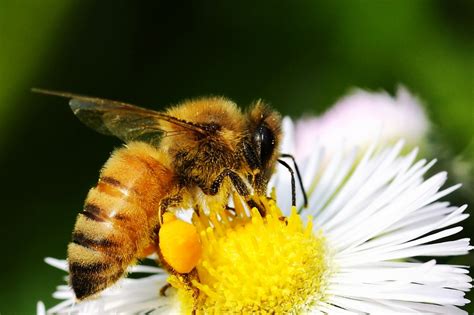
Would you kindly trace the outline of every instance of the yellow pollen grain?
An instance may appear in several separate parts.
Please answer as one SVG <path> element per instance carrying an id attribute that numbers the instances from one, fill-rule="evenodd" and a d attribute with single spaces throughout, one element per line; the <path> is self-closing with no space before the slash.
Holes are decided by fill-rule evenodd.
<path id="1" fill-rule="evenodd" d="M 285 218 L 273 200 L 261 199 L 267 215 L 263 218 L 257 209 L 252 209 L 249 215 L 242 205 L 235 201 L 235 213 L 231 214 L 226 210 L 215 210 L 208 216 L 194 217 L 193 221 L 199 232 L 202 248 L 202 256 L 196 268 L 198 276 L 192 280 L 192 286 L 199 291 L 198 297 L 193 297 L 192 308 L 197 314 L 246 313 L 299 313 L 308 309 L 314 304 L 324 298 L 325 279 L 327 271 L 324 239 L 322 235 L 313 233 L 311 218 L 304 224 L 294 207 L 290 216 Z M 186 291 L 190 288 L 179 284 L 179 278 L 174 277 L 171 284 L 180 291 Z M 190 305 L 189 294 L 181 293 L 184 298 L 183 303 Z M 202 221 L 207 219 L 208 223 Z"/>

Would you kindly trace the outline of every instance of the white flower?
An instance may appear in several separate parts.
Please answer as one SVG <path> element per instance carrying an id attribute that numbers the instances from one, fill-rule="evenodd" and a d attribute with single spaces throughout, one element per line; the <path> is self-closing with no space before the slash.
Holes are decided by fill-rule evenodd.
<path id="1" fill-rule="evenodd" d="M 411 95 L 407 89 L 400 87 L 394 98 L 385 92 L 373 93 L 358 89 L 341 99 L 320 117 L 308 118 L 298 121 L 296 127 L 297 139 L 295 155 L 299 158 L 305 157 L 313 152 L 309 143 L 319 142 L 329 153 L 333 153 L 340 149 L 338 145 L 343 141 L 355 146 L 367 147 L 375 141 L 382 143 L 393 143 L 402 138 L 406 140 L 408 146 L 413 147 L 419 144 L 426 135 L 429 129 L 429 122 L 423 108 L 415 97 Z"/>
<path id="2" fill-rule="evenodd" d="M 53 295 L 53 297 L 63 301 L 54 307 L 48 310 L 46 314 L 66 314 L 73 313 L 89 314 L 134 313 L 145 312 L 149 310 L 161 311 L 165 314 L 179 313 L 179 304 L 175 297 L 173 290 L 169 290 L 170 293 L 166 299 L 158 299 L 158 291 L 165 285 L 168 275 L 162 268 L 140 265 L 129 268 L 129 274 L 142 274 L 146 275 L 138 279 L 125 278 L 120 280 L 118 284 L 102 292 L 98 299 L 88 301 L 76 304 L 74 292 L 68 285 L 59 285 Z M 66 260 L 60 260 L 52 258 L 46 258 L 45 261 L 52 266 L 67 272 L 68 268 Z M 41 314 L 42 303 L 39 303 L 37 315 Z"/>
<path id="3" fill-rule="evenodd" d="M 207 300 L 196 304 L 202 308 L 214 306 L 214 310 L 226 310 L 228 299 L 241 298 L 228 305 L 244 310 L 266 310 L 272 306 L 278 311 L 307 312 L 317 314 L 358 314 L 362 313 L 391 314 L 400 313 L 467 314 L 458 307 L 469 303 L 463 296 L 472 287 L 466 266 L 439 264 L 433 259 L 423 260 L 422 257 L 465 255 L 471 248 L 468 239 L 445 240 L 463 230 L 458 224 L 469 216 L 464 213 L 466 206 L 457 207 L 440 200 L 460 186 L 441 189 L 448 174 L 440 173 L 424 179 L 425 172 L 435 163 L 416 159 L 417 149 L 403 157 L 400 152 L 404 144 L 400 141 L 394 145 L 377 150 L 372 146 L 366 150 L 361 158 L 357 158 L 356 149 L 337 151 L 323 168 L 324 150 L 313 146 L 312 153 L 299 164 L 309 199 L 308 208 L 301 208 L 302 198 L 298 198 L 299 215 L 290 213 L 289 175 L 285 169 L 279 169 L 270 182 L 276 189 L 277 200 L 287 219 L 284 224 L 273 206 L 264 220 L 256 214 L 238 231 L 223 223 L 221 230 L 233 230 L 228 234 L 206 229 L 206 246 L 214 246 L 203 266 L 211 276 L 196 283 Z M 183 299 L 179 297 L 179 281 L 175 278 L 172 282 L 178 290 L 169 289 L 166 297 L 159 295 L 159 291 L 166 283 L 167 274 L 158 267 L 136 266 L 131 271 L 147 272 L 151 275 L 137 279 L 123 279 L 116 285 L 106 290 L 95 300 L 74 304 L 74 294 L 68 286 L 60 285 L 53 296 L 64 301 L 46 313 L 137 313 L 168 314 L 182 310 Z M 290 119 L 284 119 L 285 136 L 283 151 L 292 152 L 294 131 Z M 47 259 L 48 263 L 67 272 L 66 261 Z M 231 264 L 222 256 L 224 252 L 232 252 Z M 220 241 L 226 244 L 225 251 L 219 252 Z M 254 301 L 268 302 L 266 306 L 261 306 Z M 42 304 L 38 305 L 38 313 L 43 312 Z M 268 233 L 257 233 L 261 227 Z M 297 259 L 304 254 L 303 261 Z M 221 240 L 209 245 L 215 239 Z"/>

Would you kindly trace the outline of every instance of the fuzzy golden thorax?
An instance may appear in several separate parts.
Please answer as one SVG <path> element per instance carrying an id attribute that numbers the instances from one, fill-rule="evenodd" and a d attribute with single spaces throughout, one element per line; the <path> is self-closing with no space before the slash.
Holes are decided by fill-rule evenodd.
<path id="1" fill-rule="evenodd" d="M 281 135 L 279 115 L 260 101 L 254 104 L 246 113 L 242 113 L 235 103 L 227 99 L 218 97 L 213 97 L 188 101 L 169 109 L 166 114 L 198 127 L 205 132 L 200 133 L 182 126 L 165 122 L 161 123 L 164 129 L 170 130 L 161 143 L 161 147 L 172 156 L 173 166 L 180 183 L 184 187 L 200 187 L 205 194 L 213 195 L 217 184 L 216 180 L 226 170 L 232 171 L 237 176 L 250 184 L 252 189 L 262 192 L 265 188 L 274 165 L 278 156 L 278 147 Z M 232 176 L 222 176 L 222 191 L 229 191 L 229 184 L 236 184 Z M 264 131 L 265 142 L 270 135 L 270 143 L 262 143 L 261 135 Z"/>

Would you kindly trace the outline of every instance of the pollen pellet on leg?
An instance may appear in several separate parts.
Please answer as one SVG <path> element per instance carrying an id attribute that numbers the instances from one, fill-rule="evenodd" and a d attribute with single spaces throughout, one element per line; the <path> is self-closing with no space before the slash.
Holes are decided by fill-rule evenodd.
<path id="1" fill-rule="evenodd" d="M 178 219 L 167 216 L 159 232 L 159 247 L 162 255 L 166 262 L 175 270 L 179 273 L 190 273 L 198 263 L 201 257 L 202 247 L 198 233 L 195 227 L 191 224 Z"/>

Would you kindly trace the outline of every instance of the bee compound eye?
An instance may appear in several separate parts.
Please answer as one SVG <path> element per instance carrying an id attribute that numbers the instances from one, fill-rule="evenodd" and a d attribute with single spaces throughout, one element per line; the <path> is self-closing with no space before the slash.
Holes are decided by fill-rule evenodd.
<path id="1" fill-rule="evenodd" d="M 265 165 L 273 154 L 275 146 L 275 136 L 273 132 L 265 125 L 260 125 L 256 130 L 254 136 L 254 140 L 259 150 L 260 161 L 262 165 Z"/>

